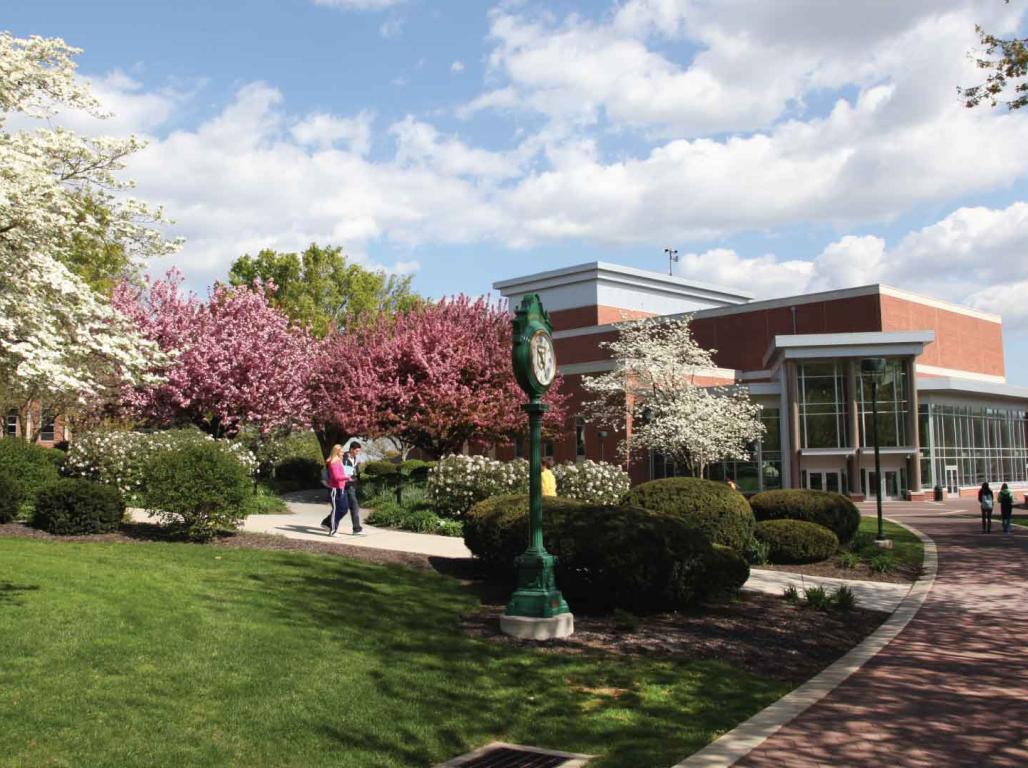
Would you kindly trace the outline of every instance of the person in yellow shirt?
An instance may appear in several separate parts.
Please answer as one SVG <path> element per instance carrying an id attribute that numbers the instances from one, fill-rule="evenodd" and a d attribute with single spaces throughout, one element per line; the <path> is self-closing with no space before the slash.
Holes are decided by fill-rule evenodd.
<path id="1" fill-rule="evenodd" d="M 553 470 L 554 462 L 552 458 L 547 457 L 543 459 L 541 473 L 541 495 L 544 497 L 554 497 L 557 495 L 556 484 L 556 478 Z"/>

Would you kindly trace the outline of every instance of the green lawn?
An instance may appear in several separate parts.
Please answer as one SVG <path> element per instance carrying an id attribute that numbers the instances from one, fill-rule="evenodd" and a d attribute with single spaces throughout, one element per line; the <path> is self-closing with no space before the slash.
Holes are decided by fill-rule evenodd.
<path id="1" fill-rule="evenodd" d="M 919 538 L 903 526 L 884 520 L 884 531 L 887 538 L 893 541 L 892 550 L 879 550 L 872 542 L 877 533 L 877 516 L 862 516 L 857 536 L 842 550 L 855 552 L 866 562 L 883 552 L 890 553 L 897 569 L 903 572 L 918 573 L 923 563 L 923 544 Z"/>
<path id="2" fill-rule="evenodd" d="M 1028 526 L 1028 515 L 1022 515 L 1014 514 L 1011 519 L 1013 523 L 1023 526 Z"/>
<path id="3" fill-rule="evenodd" d="M 428 766 L 496 738 L 604 755 L 599 766 L 671 765 L 788 691 L 787 683 L 753 677 L 720 662 L 542 653 L 468 639 L 458 629 L 457 616 L 477 604 L 456 582 L 436 574 L 300 553 L 229 549 L 185 544 L 78 544 L 0 538 L 0 766 L 78 766 L 130 768 L 134 766 L 285 766 L 355 768 Z"/>

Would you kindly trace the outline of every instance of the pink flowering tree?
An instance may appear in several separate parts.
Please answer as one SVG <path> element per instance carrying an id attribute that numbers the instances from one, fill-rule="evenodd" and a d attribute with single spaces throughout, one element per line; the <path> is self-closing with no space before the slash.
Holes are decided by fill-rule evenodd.
<path id="1" fill-rule="evenodd" d="M 520 407 L 527 399 L 514 380 L 511 361 L 511 317 L 502 305 L 492 305 L 486 300 L 459 296 L 391 317 L 383 316 L 354 330 L 338 332 L 326 339 L 312 381 L 314 427 L 327 443 L 349 434 L 390 435 L 437 457 L 460 451 L 465 442 L 505 443 L 526 431 L 526 418 Z M 565 397 L 556 381 L 547 399 L 551 407 L 544 424 L 551 431 L 559 430 L 565 419 Z"/>
<path id="2" fill-rule="evenodd" d="M 286 316 L 268 303 L 274 286 L 214 287 L 206 302 L 181 290 L 182 275 L 173 270 L 143 290 L 125 283 L 115 290 L 114 306 L 131 319 L 138 330 L 173 358 L 160 371 L 161 383 L 128 389 L 123 394 L 123 407 L 133 416 L 156 426 L 190 422 L 215 437 L 232 436 L 244 426 L 253 426 L 265 434 L 277 428 L 308 427 L 310 422 L 309 382 L 315 353 L 313 342 L 306 331 L 290 325 Z"/>

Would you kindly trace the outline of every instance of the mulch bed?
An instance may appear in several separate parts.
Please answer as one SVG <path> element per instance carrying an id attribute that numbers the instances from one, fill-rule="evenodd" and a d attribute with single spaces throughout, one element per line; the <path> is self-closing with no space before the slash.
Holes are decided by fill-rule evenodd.
<path id="1" fill-rule="evenodd" d="M 867 563 L 860 563 L 852 568 L 842 568 L 837 559 L 833 558 L 822 562 L 807 564 L 773 565 L 769 564 L 754 566 L 755 568 L 798 573 L 806 575 L 828 577 L 843 579 L 908 584 L 920 577 L 920 568 L 915 569 L 899 564 L 892 571 L 883 573 L 872 570 Z"/>
<path id="2" fill-rule="evenodd" d="M 627 655 L 658 655 L 720 660 L 759 675 L 791 682 L 805 681 L 839 658 L 877 628 L 888 617 L 886 613 L 857 609 L 847 612 L 822 612 L 792 604 L 777 596 L 743 592 L 735 602 L 705 606 L 696 613 L 674 614 L 640 617 L 636 627 L 628 626 L 624 617 L 575 615 L 575 634 L 564 640 L 544 642 L 514 639 L 499 632 L 499 619 L 504 607 L 495 605 L 487 606 L 462 618 L 464 630 L 472 636 L 507 645 L 537 647 L 545 652 L 568 653 L 600 652 Z"/>

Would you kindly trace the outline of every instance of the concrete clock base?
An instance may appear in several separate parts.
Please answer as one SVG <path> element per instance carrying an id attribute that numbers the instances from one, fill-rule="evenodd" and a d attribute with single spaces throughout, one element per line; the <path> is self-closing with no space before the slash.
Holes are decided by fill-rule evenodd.
<path id="1" fill-rule="evenodd" d="M 573 613 L 563 613 L 549 618 L 539 618 L 505 615 L 501 616 L 500 623 L 501 631 L 507 635 L 521 639 L 536 640 L 547 640 L 564 638 L 573 634 L 574 628 Z"/>

